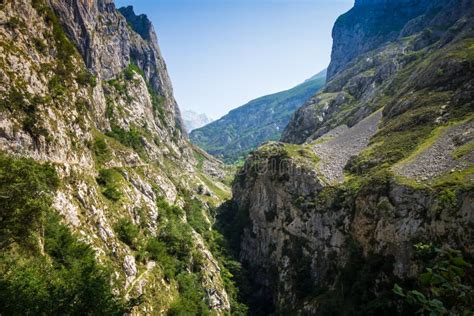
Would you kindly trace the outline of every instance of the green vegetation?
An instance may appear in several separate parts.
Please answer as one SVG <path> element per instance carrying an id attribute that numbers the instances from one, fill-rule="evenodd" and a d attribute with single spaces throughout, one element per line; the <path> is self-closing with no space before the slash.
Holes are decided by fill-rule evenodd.
<path id="1" fill-rule="evenodd" d="M 176 316 L 197 315 L 211 315 L 208 307 L 204 300 L 202 299 L 205 295 L 205 293 L 201 286 L 199 282 L 199 277 L 195 274 L 179 274 L 177 278 L 180 296 L 172 305 L 168 311 L 168 315 Z"/>
<path id="2" fill-rule="evenodd" d="M 76 81 L 80 84 L 85 86 L 89 85 L 87 86 L 95 87 L 97 84 L 97 78 L 93 75 L 87 70 L 84 70 L 78 74 L 76 78 Z"/>
<path id="3" fill-rule="evenodd" d="M 123 196 L 119 189 L 119 185 L 123 179 L 122 175 L 115 169 L 102 169 L 99 171 L 99 175 L 96 180 L 99 185 L 103 187 L 102 194 L 108 199 L 115 202 L 119 200 Z"/>
<path id="4" fill-rule="evenodd" d="M 452 154 L 453 158 L 456 159 L 460 159 L 462 158 L 468 154 L 472 153 L 474 150 L 474 141 L 471 141 L 457 148 Z"/>
<path id="5" fill-rule="evenodd" d="M 142 139 L 143 137 L 140 131 L 134 126 L 130 126 L 129 130 L 124 129 L 116 125 L 112 124 L 111 130 L 105 134 L 110 137 L 115 139 L 122 144 L 127 147 L 132 148 L 142 157 L 146 157 L 146 152 L 144 147 L 144 143 Z"/>
<path id="6" fill-rule="evenodd" d="M 193 150 L 193 154 L 195 158 L 198 162 L 196 167 L 199 171 L 203 171 L 203 169 L 205 158 L 203 154 L 202 154 L 197 150 Z"/>
<path id="7" fill-rule="evenodd" d="M 190 135 L 191 141 L 211 154 L 221 159 L 225 162 L 231 164 L 246 157 L 248 153 L 267 141 L 275 141 L 280 139 L 281 134 L 295 111 L 306 101 L 325 85 L 325 72 L 324 72 L 289 90 L 255 99 L 246 104 L 232 111 L 220 119 L 201 128 L 192 131 Z"/>
<path id="8" fill-rule="evenodd" d="M 112 153 L 106 141 L 105 137 L 96 137 L 92 145 L 92 149 L 98 163 L 102 164 L 108 161 L 112 158 Z"/>
<path id="9" fill-rule="evenodd" d="M 41 126 L 41 119 L 39 113 L 39 107 L 46 104 L 51 100 L 48 97 L 34 96 L 27 92 L 21 91 L 12 86 L 6 96 L 2 99 L 0 99 L 0 110 L 8 110 L 12 113 L 18 115 L 21 120 L 22 128 L 27 132 L 35 139 L 41 136 L 48 138 L 48 133 L 46 129 Z"/>
<path id="10" fill-rule="evenodd" d="M 128 81 L 129 81 L 133 80 L 134 76 L 135 72 L 136 73 L 140 75 L 144 78 L 145 78 L 144 72 L 135 64 L 134 63 L 130 63 L 128 67 L 124 70 L 124 78 Z"/>
<path id="11" fill-rule="evenodd" d="M 117 236 L 120 240 L 129 246 L 135 249 L 138 236 L 139 236 L 140 230 L 131 220 L 124 218 L 122 218 L 115 224 L 114 229 Z"/>
<path id="12" fill-rule="evenodd" d="M 221 267 L 222 271 L 221 276 L 223 277 L 227 292 L 230 296 L 232 312 L 235 315 L 246 315 L 249 308 L 253 311 L 257 308 L 259 301 L 256 301 L 252 285 L 252 277 L 239 261 L 240 248 L 244 227 L 248 226 L 250 222 L 248 210 L 238 207 L 234 201 L 230 200 L 221 205 L 216 211 L 216 222 L 214 226 L 211 247 L 211 251 L 219 260 L 222 265 Z"/>
<path id="13" fill-rule="evenodd" d="M 44 244 L 45 256 L 40 255 L 38 250 L 32 251 L 22 250 L 20 256 L 15 252 L 2 253 L 0 257 L 0 270 L 2 271 L 0 281 L 0 311 L 5 314 L 16 315 L 34 314 L 55 315 L 97 314 L 106 315 L 121 315 L 127 311 L 127 305 L 114 297 L 110 284 L 110 273 L 95 262 L 95 252 L 87 245 L 77 240 L 66 227 L 60 224 L 58 217 L 49 213 L 44 223 Z"/>
<path id="14" fill-rule="evenodd" d="M 94 251 L 87 245 L 81 242 L 61 223 L 59 218 L 51 208 L 52 194 L 60 183 L 53 167 L 47 164 L 42 165 L 30 159 L 10 157 L 2 153 L 0 157 L 0 206 L 2 213 L 0 220 L 1 249 L 0 258 L 0 313 L 8 315 L 73 315 L 86 314 L 121 315 L 127 311 L 129 306 L 114 297 L 110 284 L 110 272 L 96 263 Z M 44 245 L 44 253 L 40 248 Z"/>
<path id="15" fill-rule="evenodd" d="M 38 231 L 42 224 L 44 216 L 49 209 L 52 199 L 51 192 L 57 188 L 59 181 L 53 166 L 49 165 L 40 165 L 29 159 L 21 158 L 14 158 L 3 153 L 0 153 L 0 207 L 1 211 L 0 232 L 0 248 L 4 249 L 13 243 L 35 243 L 35 237 L 33 233 Z"/>
<path id="16" fill-rule="evenodd" d="M 154 111 L 158 116 L 162 123 L 166 123 L 165 116 L 164 105 L 165 99 L 163 96 L 159 95 L 148 85 L 148 90 L 151 98 L 152 104 Z"/>
<path id="17" fill-rule="evenodd" d="M 361 248 L 356 242 L 352 241 L 349 250 L 350 256 L 348 261 L 344 267 L 334 267 L 328 272 L 332 274 L 327 278 L 330 280 L 336 279 L 334 285 L 324 284 L 314 288 L 311 295 L 319 306 L 318 312 L 322 315 L 398 315 L 397 307 L 394 303 L 394 295 L 391 291 L 392 285 L 389 280 L 394 278 L 392 273 L 394 258 L 371 254 L 364 256 Z"/>
<path id="18" fill-rule="evenodd" d="M 441 249 L 425 244 L 415 244 L 418 255 L 425 265 L 425 271 L 419 275 L 416 285 L 416 289 L 408 290 L 404 290 L 400 285 L 396 284 L 393 289 L 394 293 L 403 298 L 405 302 L 418 308 L 417 313 L 421 314 L 438 315 L 472 315 L 474 302 L 474 290 L 472 286 L 466 283 L 469 277 L 467 273 L 472 270 L 472 264 L 465 261 L 460 251 L 449 249 Z"/>
<path id="19" fill-rule="evenodd" d="M 34 0 L 32 4 L 40 16 L 43 16 L 45 21 L 52 29 L 52 37 L 55 43 L 57 63 L 56 62 L 55 73 L 58 78 L 55 82 L 54 86 L 55 90 L 59 90 L 58 86 L 64 86 L 65 90 L 65 82 L 69 80 L 74 72 L 74 66 L 72 57 L 78 53 L 74 45 L 70 42 L 63 29 L 58 18 L 49 5 L 44 2 L 44 0 Z"/>

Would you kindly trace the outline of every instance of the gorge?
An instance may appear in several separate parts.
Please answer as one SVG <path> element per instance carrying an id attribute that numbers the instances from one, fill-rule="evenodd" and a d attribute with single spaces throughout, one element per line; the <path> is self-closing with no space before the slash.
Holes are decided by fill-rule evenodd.
<path id="1" fill-rule="evenodd" d="M 224 153 L 233 160 L 244 157 L 243 166 L 228 166 L 189 141 L 153 25 L 145 15 L 136 15 L 131 7 L 117 9 L 113 0 L 0 0 L 0 315 L 471 315 L 474 302 L 474 3 L 471 0 L 356 0 L 353 9 L 338 18 L 333 29 L 332 58 L 326 75 L 299 86 L 297 102 L 291 89 L 263 104 L 290 120 L 276 142 L 273 128 L 271 137 L 263 136 L 247 147 L 248 139 Z M 258 124 L 270 115 L 259 106 L 260 98 L 239 109 L 234 130 L 249 120 L 245 111 L 250 108 Z M 221 147 L 222 132 L 206 132 L 211 139 L 209 146 Z M 226 121 L 210 123 L 225 131 Z M 269 134 L 258 125 L 258 135 Z"/>

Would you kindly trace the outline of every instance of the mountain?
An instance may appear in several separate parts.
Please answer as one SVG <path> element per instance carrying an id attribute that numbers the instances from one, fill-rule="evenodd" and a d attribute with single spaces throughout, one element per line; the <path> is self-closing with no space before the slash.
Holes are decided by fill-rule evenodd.
<path id="1" fill-rule="evenodd" d="M 191 132 L 192 130 L 197 129 L 203 126 L 212 122 L 213 120 L 205 115 L 206 114 L 199 114 L 193 111 L 192 111 L 186 110 L 188 111 L 183 111 L 182 115 L 184 124 L 185 129 L 186 128 L 187 132 Z"/>
<path id="2" fill-rule="evenodd" d="M 228 163 L 232 163 L 244 158 L 247 153 L 267 141 L 279 139 L 283 130 L 288 123 L 293 113 L 297 109 L 308 99 L 322 87 L 325 83 L 326 71 L 325 70 L 301 84 L 291 89 L 277 93 L 261 97 L 231 111 L 226 115 L 219 119 L 201 128 L 192 131 L 190 135 L 191 141 L 211 154 L 223 160 Z"/>
<path id="3" fill-rule="evenodd" d="M 473 305 L 474 205 L 474 2 L 465 0 L 434 1 L 414 0 L 358 0 L 352 9 L 337 20 L 333 30 L 333 49 L 327 84 L 296 111 L 282 135 L 281 142 L 270 142 L 251 152 L 234 180 L 232 200 L 221 207 L 217 222 L 248 273 L 248 290 L 242 293 L 254 315 L 358 315 L 471 314 Z"/>
<path id="4" fill-rule="evenodd" d="M 286 100 L 299 99 L 299 92 L 285 91 L 273 102 L 238 110 L 249 117 L 227 127 L 239 131 L 261 114 L 260 105 L 271 119 L 285 116 L 289 121 L 279 141 L 267 142 L 250 153 L 239 171 L 228 167 L 189 141 L 153 27 L 146 15 L 136 15 L 131 7 L 117 9 L 112 0 L 65 1 L 60 0 L 0 1 L 0 315 L 372 315 L 471 315 L 474 297 L 474 9 L 473 0 L 356 0 L 354 8 L 337 20 L 333 30 L 334 45 L 326 83 L 320 90 L 313 86 L 321 78 L 301 84 L 312 91 L 304 103 L 290 116 Z"/>
<path id="5" fill-rule="evenodd" d="M 223 262 L 233 264 L 220 249 L 219 236 L 211 230 L 212 209 L 229 196 L 229 189 L 223 182 L 227 175 L 218 161 L 190 143 L 182 129 L 182 120 L 153 26 L 145 15 L 136 16 L 131 7 L 116 9 L 112 0 L 69 1 L 53 0 L 0 1 L 0 308 L 0 315 L 162 315 L 227 314 L 239 308 L 235 286 Z"/>

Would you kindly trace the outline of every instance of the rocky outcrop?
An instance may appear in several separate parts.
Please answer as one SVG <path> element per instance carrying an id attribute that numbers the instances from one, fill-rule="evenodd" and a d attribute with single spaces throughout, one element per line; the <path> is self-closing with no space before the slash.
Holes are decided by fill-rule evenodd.
<path id="1" fill-rule="evenodd" d="M 233 190 L 234 200 L 243 214 L 248 214 L 248 221 L 243 230 L 240 255 L 243 262 L 252 273 L 254 284 L 254 294 L 260 302 L 276 308 L 276 313 L 305 314 L 318 314 L 324 312 L 317 309 L 325 303 L 316 298 L 336 285 L 339 275 L 345 266 L 357 266 L 362 258 L 381 256 L 389 268 L 384 273 L 372 267 L 372 279 L 364 280 L 369 287 L 376 286 L 379 295 L 390 292 L 393 278 L 414 278 L 420 270 L 413 260 L 414 253 L 413 242 L 436 242 L 443 246 L 451 246 L 472 254 L 472 246 L 474 215 L 472 204 L 474 197 L 473 191 L 461 193 L 456 199 L 456 216 L 451 215 L 452 210 L 446 207 L 441 196 L 436 197 L 427 190 L 417 190 L 390 180 L 366 182 L 354 196 L 349 187 L 336 187 L 326 184 L 315 169 L 312 161 L 288 154 L 284 144 L 271 144 L 263 147 L 249 157 L 240 177 L 236 180 Z M 367 295 L 374 299 L 377 295 L 369 290 Z M 353 258 L 355 249 L 360 252 Z M 388 311 L 375 309 L 371 312 Z"/>
<path id="2" fill-rule="evenodd" d="M 378 0 L 361 0 L 355 2 L 354 6 L 351 10 L 339 17 L 334 26 L 332 34 L 334 43 L 333 46 L 330 65 L 328 69 L 328 82 L 351 61 L 358 56 L 397 39 L 407 23 L 411 20 L 421 16 L 430 11 L 438 11 L 442 1 L 419 0 L 415 1 L 409 0 L 398 1 Z M 403 32 L 403 36 L 411 35 Z"/>
<path id="3" fill-rule="evenodd" d="M 415 16 L 409 15 L 410 19 L 394 18 L 398 26 L 393 38 L 386 34 L 380 37 L 382 41 L 378 41 L 367 38 L 362 39 L 355 35 L 359 28 L 364 32 L 371 30 L 374 25 L 359 24 L 367 18 L 369 22 L 374 17 L 385 14 L 391 17 L 382 17 L 379 23 L 390 23 L 393 11 L 404 12 L 382 4 L 377 10 L 367 10 L 366 5 L 361 4 L 361 8 L 354 7 L 347 15 L 343 15 L 336 24 L 335 30 L 346 30 L 347 36 L 335 36 L 331 63 L 327 85 L 321 92 L 312 98 L 293 115 L 292 119 L 283 132 L 281 140 L 285 142 L 300 143 L 313 140 L 342 124 L 352 126 L 384 105 L 384 95 L 388 90 L 391 94 L 395 92 L 405 96 L 414 89 L 422 90 L 421 82 L 433 84 L 442 78 L 455 78 L 459 76 L 464 79 L 455 82 L 471 82 L 466 71 L 439 77 L 435 73 L 425 74 L 416 71 L 404 82 L 391 82 L 398 76 L 402 77 L 407 75 L 400 73 L 431 52 L 440 50 L 447 45 L 452 45 L 463 37 L 469 37 L 472 30 L 472 5 L 469 1 L 455 0 L 447 3 L 443 2 L 441 7 L 437 1 L 412 1 L 408 9 L 418 8 Z M 445 65 L 446 70 L 452 72 L 463 67 L 458 62 L 458 66 Z M 405 110 L 407 105 L 404 106 L 398 103 L 395 107 Z M 358 42 L 369 47 L 358 48 Z M 467 85 L 462 91 L 472 91 Z M 400 2 L 391 2 L 398 7 Z M 437 71 L 436 67 L 431 67 L 433 72 Z M 383 28 L 373 28 L 382 32 Z M 393 106 L 387 106 L 386 112 Z M 441 85 L 449 85 L 445 82 Z"/>
<path id="4" fill-rule="evenodd" d="M 165 98 L 164 106 L 167 114 L 168 124 L 180 130 L 183 125 L 178 106 L 174 99 L 172 87 L 165 63 L 158 46 L 156 34 L 150 21 L 144 16 L 136 16 L 131 6 L 117 11 L 114 2 L 109 0 L 102 0 L 67 2 L 50 0 L 51 4 L 57 14 L 69 37 L 76 45 L 86 64 L 100 79 L 106 80 L 113 79 L 132 63 L 136 64 L 143 72 L 146 80 L 150 83 L 155 92 Z"/>
<path id="5" fill-rule="evenodd" d="M 409 314 L 413 312 L 392 294 L 395 282 L 413 282 L 422 271 L 415 244 L 458 249 L 471 259 L 473 255 L 473 160 L 472 133 L 473 111 L 473 69 L 474 5 L 468 1 L 366 1 L 360 0 L 350 12 L 338 19 L 334 31 L 334 47 L 328 81 L 325 87 L 296 112 L 282 135 L 282 143 L 267 144 L 251 153 L 233 185 L 233 201 L 242 227 L 239 254 L 245 266 L 254 275 L 253 294 L 258 306 L 270 306 L 265 312 L 296 315 L 332 315 L 351 310 L 364 315 L 395 314 Z"/>

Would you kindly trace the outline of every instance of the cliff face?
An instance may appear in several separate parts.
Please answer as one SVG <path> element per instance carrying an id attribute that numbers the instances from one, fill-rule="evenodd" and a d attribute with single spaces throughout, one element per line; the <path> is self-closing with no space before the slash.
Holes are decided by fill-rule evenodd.
<path id="1" fill-rule="evenodd" d="M 244 265 L 255 274 L 254 295 L 261 305 L 271 306 L 277 314 L 333 314 L 356 311 L 362 315 L 414 313 L 392 292 L 395 282 L 413 283 L 425 267 L 414 245 L 458 249 L 471 259 L 473 255 L 473 168 L 474 164 L 473 133 L 473 65 L 474 7 L 471 1 L 452 1 L 441 4 L 431 1 L 358 1 L 353 9 L 336 22 L 332 65 L 327 86 L 297 111 L 283 134 L 282 140 L 289 143 L 269 143 L 254 151 L 247 160 L 233 186 L 233 197 L 238 214 L 243 217 L 239 253 Z M 387 22 L 390 27 L 385 30 L 379 28 L 381 22 Z M 403 9 L 395 9 L 399 4 L 406 5 Z M 350 57 L 343 56 L 343 51 L 348 51 Z"/>
<path id="2" fill-rule="evenodd" d="M 347 13 L 354 16 L 346 19 L 344 15 L 337 20 L 334 30 L 341 33 L 334 38 L 333 55 L 326 87 L 297 111 L 283 133 L 281 140 L 290 143 L 302 143 L 319 137 L 342 124 L 352 126 L 385 104 L 386 91 L 392 91 L 396 88 L 405 92 L 420 85 L 413 80 L 420 73 L 415 73 L 405 85 L 393 82 L 399 72 L 408 69 L 413 65 L 413 61 L 427 57 L 428 53 L 436 51 L 460 37 L 469 36 L 470 22 L 461 18 L 464 14 L 468 16 L 471 9 L 470 3 L 463 1 L 451 1 L 438 8 L 437 2 L 429 2 L 429 5 L 422 6 L 423 1 L 414 1 L 406 10 L 415 7 L 418 15 L 413 19 L 394 17 L 398 24 L 397 31 L 393 31 L 394 36 L 382 35 L 383 28 L 372 24 L 372 15 L 381 18 L 377 23 L 390 24 L 389 17 L 392 11 L 399 12 L 397 8 L 381 6 L 376 11 L 366 10 L 364 5 L 360 10 L 356 7 Z M 367 19 L 370 23 L 360 24 L 360 19 Z M 452 71 L 457 71 L 446 64 L 443 66 Z M 364 36 L 357 36 L 360 27 Z M 460 75 L 468 81 L 467 73 Z M 422 78 L 426 80 L 436 80 L 431 78 Z M 376 34 L 369 31 L 377 30 Z M 360 45 L 368 46 L 362 49 Z M 347 58 L 342 56 L 353 56 Z"/>
<path id="3" fill-rule="evenodd" d="M 415 0 L 398 1 L 378 0 L 361 0 L 355 2 L 355 6 L 350 11 L 339 17 L 334 26 L 332 35 L 334 43 L 333 46 L 330 65 L 328 69 L 328 82 L 352 60 L 363 53 L 370 51 L 384 44 L 395 40 L 401 36 L 410 36 L 411 30 L 403 30 L 409 21 L 416 18 L 423 18 L 422 16 L 426 14 L 431 15 L 438 11 L 444 1 Z"/>
<path id="4" fill-rule="evenodd" d="M 209 209 L 227 196 L 228 188 L 218 180 L 225 176 L 218 162 L 192 146 L 181 129 L 181 120 L 165 64 L 159 50 L 153 27 L 144 16 L 136 17 L 130 8 L 123 10 L 125 17 L 115 7 L 113 1 L 97 0 L 85 1 L 4 1 L 0 2 L 0 146 L 2 154 L 1 180 L 12 171 L 4 162 L 4 153 L 15 161 L 27 157 L 35 159 L 31 163 L 51 163 L 59 178 L 59 184 L 52 197 L 52 209 L 61 215 L 61 222 L 81 241 L 92 247 L 98 262 L 110 271 L 113 294 L 120 300 L 142 303 L 131 309 L 134 314 L 162 314 L 171 308 L 179 312 L 180 305 L 223 313 L 230 309 L 230 301 L 221 274 L 222 267 L 208 248 L 210 239 L 203 236 L 210 227 Z M 30 260 L 27 252 L 19 252 L 11 247 L 2 249 L 2 285 L 15 286 L 7 276 L 14 275 L 15 264 L 5 265 L 6 260 Z M 42 229 L 31 231 L 31 236 L 37 236 L 41 247 L 43 240 Z M 199 293 L 192 297 L 184 288 L 191 288 Z M 46 255 L 44 250 L 37 254 L 38 259 Z M 5 228 L 2 214 L 2 235 Z M 22 308 L 34 308 L 25 303 Z"/>
<path id="5" fill-rule="evenodd" d="M 173 96 L 172 85 L 159 49 L 156 35 L 153 26 L 146 16 L 136 16 L 132 7 L 116 10 L 114 2 L 105 0 L 83 1 L 78 1 L 71 3 L 53 0 L 49 2 L 59 17 L 69 37 L 76 45 L 88 68 L 101 79 L 106 80 L 114 78 L 119 74 L 131 63 L 136 64 L 143 72 L 146 80 L 157 94 L 163 97 L 165 101 L 163 105 L 170 127 L 181 129 L 182 123 L 179 109 Z"/>

